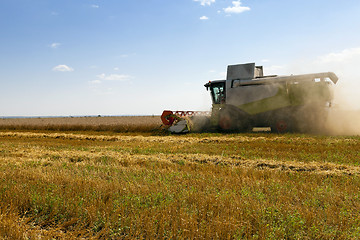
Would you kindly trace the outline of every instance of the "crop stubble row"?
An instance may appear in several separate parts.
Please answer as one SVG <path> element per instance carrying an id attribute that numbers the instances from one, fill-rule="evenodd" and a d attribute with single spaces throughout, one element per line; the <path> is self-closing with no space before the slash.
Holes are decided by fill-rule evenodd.
<path id="1" fill-rule="evenodd" d="M 271 236 L 275 238 L 350 238 L 359 237 L 359 197 L 360 183 L 358 175 L 359 171 L 356 161 L 360 140 L 356 137 L 320 137 L 293 135 L 239 134 L 229 135 L 207 134 L 193 134 L 185 136 L 155 136 L 116 134 L 55 133 L 3 131 L 0 135 L 1 181 L 1 205 L 0 232 L 3 237 L 38 235 L 63 238 L 79 236 L 94 238 L 260 238 Z M 300 153 L 286 154 L 282 149 L 296 149 L 309 149 L 310 154 Z M 328 155 L 321 155 L 321 151 L 328 151 Z M 325 159 L 315 158 L 311 156 L 324 156 Z M 347 156 L 355 159 L 339 159 Z"/>

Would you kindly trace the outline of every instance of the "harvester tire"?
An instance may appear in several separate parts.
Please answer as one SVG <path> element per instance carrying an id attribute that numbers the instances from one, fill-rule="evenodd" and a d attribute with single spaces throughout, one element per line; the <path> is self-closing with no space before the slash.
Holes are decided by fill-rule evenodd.
<path id="1" fill-rule="evenodd" d="M 227 112 L 224 111 L 219 113 L 220 117 L 219 118 L 219 127 L 223 130 L 227 131 L 232 129 L 234 127 L 233 120 L 231 118 L 230 114 Z"/>
<path id="2" fill-rule="evenodd" d="M 293 131 L 294 123 L 292 119 L 290 118 L 282 118 L 278 119 L 273 123 L 271 127 L 271 131 L 275 133 L 282 133 L 291 132 Z"/>

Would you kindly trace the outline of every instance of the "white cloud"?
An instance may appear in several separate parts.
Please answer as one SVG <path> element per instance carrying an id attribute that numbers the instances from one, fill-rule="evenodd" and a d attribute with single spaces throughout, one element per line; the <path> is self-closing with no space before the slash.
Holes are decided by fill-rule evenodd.
<path id="1" fill-rule="evenodd" d="M 94 81 L 89 81 L 89 83 L 94 84 L 100 84 L 103 82 L 99 80 L 92 80 Z"/>
<path id="2" fill-rule="evenodd" d="M 241 13 L 245 11 L 249 11 L 251 9 L 248 7 L 241 6 L 241 1 L 239 0 L 237 1 L 232 1 L 233 6 L 230 6 L 226 8 L 224 8 L 224 12 L 231 14 L 232 13 Z"/>
<path id="3" fill-rule="evenodd" d="M 92 4 L 91 7 L 94 8 L 99 8 L 99 5 Z"/>
<path id="4" fill-rule="evenodd" d="M 200 20 L 206 20 L 210 19 L 206 16 L 202 16 L 201 18 L 200 16 Z"/>
<path id="5" fill-rule="evenodd" d="M 351 48 L 349 49 L 344 49 L 344 50 L 340 52 L 336 52 L 330 53 L 326 55 L 318 57 L 317 62 L 320 63 L 328 63 L 343 62 L 351 60 L 351 59 L 356 57 L 360 57 L 360 48 Z"/>
<path id="6" fill-rule="evenodd" d="M 218 79 L 226 79 L 226 76 L 227 72 L 221 71 L 220 72 L 212 69 L 213 70 L 209 70 L 209 74 L 212 76 L 213 80 Z"/>
<path id="7" fill-rule="evenodd" d="M 66 72 L 70 72 L 74 71 L 74 69 L 66 65 L 58 65 L 56 66 L 51 70 L 55 71 Z"/>
<path id="8" fill-rule="evenodd" d="M 358 85 L 356 89 L 357 91 L 360 87 L 360 83 L 358 80 L 360 77 L 360 72 L 358 70 L 360 63 L 360 47 L 358 48 L 350 48 L 337 52 L 331 52 L 322 56 L 317 57 L 316 59 L 310 62 L 308 68 L 313 68 L 317 70 L 326 71 L 330 71 L 334 72 L 338 75 L 341 80 L 339 83 L 345 82 L 351 82 Z"/>
<path id="9" fill-rule="evenodd" d="M 104 73 L 101 74 L 96 76 L 99 78 L 99 79 L 111 81 L 126 81 L 131 79 L 132 77 L 128 75 L 120 74 L 111 74 L 107 75 Z"/>
<path id="10" fill-rule="evenodd" d="M 334 51 L 324 55 L 318 57 L 312 61 L 308 61 L 308 68 L 313 69 L 317 72 L 326 72 L 330 71 L 335 73 L 339 77 L 339 81 L 334 88 L 335 92 L 334 100 L 335 104 L 339 104 L 339 107 L 360 110 L 360 93 L 359 95 L 360 83 L 359 81 L 360 77 L 360 73 L 359 69 L 360 61 L 360 47 L 355 48 L 350 48 L 344 49 L 340 51 Z M 347 125 L 349 123 L 344 123 Z"/>
<path id="11" fill-rule="evenodd" d="M 111 95 L 120 90 L 117 85 L 117 83 L 121 82 L 125 82 L 125 80 L 128 84 L 132 78 L 133 80 L 133 77 L 129 75 L 121 74 L 107 74 L 104 73 L 97 75 L 95 80 L 89 81 L 88 82 L 90 88 L 95 94 L 100 95 Z"/>
<path id="12" fill-rule="evenodd" d="M 132 57 L 136 56 L 136 53 L 126 53 L 118 55 L 115 57 L 120 58 L 125 58 Z"/>
<path id="13" fill-rule="evenodd" d="M 49 46 L 54 49 L 58 48 L 61 44 L 62 43 L 53 43 Z"/>
<path id="14" fill-rule="evenodd" d="M 200 3 L 202 6 L 209 5 L 209 6 L 213 3 L 215 3 L 215 0 L 195 0 L 193 1 L 199 2 L 200 2 Z"/>
<path id="15" fill-rule="evenodd" d="M 118 67 L 114 67 L 114 70 L 117 71 L 120 69 Z"/>

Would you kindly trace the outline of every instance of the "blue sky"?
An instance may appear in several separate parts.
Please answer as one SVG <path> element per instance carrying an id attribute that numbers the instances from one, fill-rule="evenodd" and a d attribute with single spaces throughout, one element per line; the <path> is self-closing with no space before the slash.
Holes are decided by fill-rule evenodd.
<path id="1" fill-rule="evenodd" d="M 202 85 L 210 80 L 223 79 L 228 64 L 253 62 L 264 66 L 265 74 L 295 74 L 328 71 L 333 71 L 339 75 L 338 97 L 357 106 L 360 74 L 357 69 L 360 65 L 360 1 L 309 0 L 275 1 L 245 0 L 239 1 L 217 0 L 106 0 L 1 0 L 0 17 L 1 36 L 0 41 L 0 116 L 21 116 L 116 115 L 142 115 L 161 114 L 163 109 L 180 110 L 209 110 L 211 106 L 210 95 Z"/>

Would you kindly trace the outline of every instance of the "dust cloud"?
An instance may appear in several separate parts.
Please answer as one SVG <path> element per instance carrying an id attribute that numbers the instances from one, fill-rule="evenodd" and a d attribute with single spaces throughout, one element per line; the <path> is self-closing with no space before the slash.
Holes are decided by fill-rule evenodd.
<path id="1" fill-rule="evenodd" d="M 326 133 L 333 135 L 360 135 L 360 81 L 360 74 L 358 73 L 352 75 L 342 74 L 340 71 L 339 75 L 339 79 L 338 86 L 334 86 L 334 97 L 333 106 L 329 109 L 327 119 L 325 125 Z"/>
<path id="2" fill-rule="evenodd" d="M 210 116 L 198 116 L 196 115 L 191 118 L 191 128 L 193 132 L 205 132 L 209 130 L 211 126 L 210 121 Z"/>
<path id="3" fill-rule="evenodd" d="M 360 112 L 355 110 L 343 109 L 339 108 L 337 109 L 331 109 L 328 114 L 328 118 L 325 125 L 326 133 L 333 135 L 360 135 Z"/>
<path id="4" fill-rule="evenodd" d="M 303 62 L 298 62 L 289 67 L 290 72 L 301 72 L 305 73 L 326 72 L 332 71 L 338 76 L 339 80 L 336 85 L 333 86 L 334 98 L 332 105 L 328 110 L 324 128 L 326 134 L 335 135 L 360 135 L 360 68 L 360 48 L 349 48 L 341 51 L 329 53 L 319 57 L 312 61 L 307 60 Z"/>
<path id="5" fill-rule="evenodd" d="M 338 75 L 339 79 L 338 83 L 334 87 L 334 105 L 329 109 L 328 118 L 325 126 L 329 134 L 338 135 L 360 135 L 360 73 L 359 69 L 360 63 L 360 48 L 352 49 L 343 50 L 342 52 L 329 54 L 318 60 L 327 66 Z"/>

